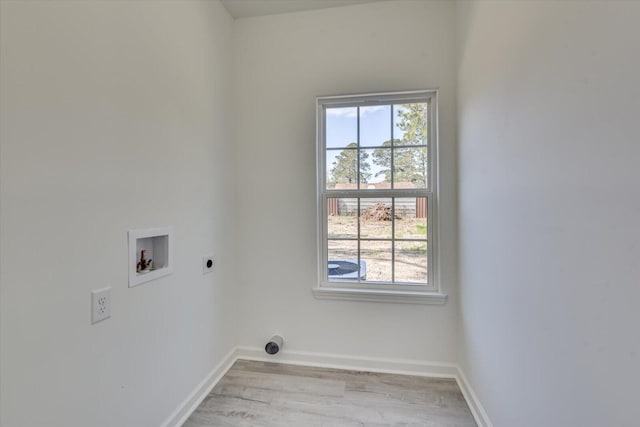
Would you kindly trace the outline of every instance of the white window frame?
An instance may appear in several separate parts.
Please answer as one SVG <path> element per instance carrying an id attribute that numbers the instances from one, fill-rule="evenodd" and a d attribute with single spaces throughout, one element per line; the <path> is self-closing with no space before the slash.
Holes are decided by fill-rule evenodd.
<path id="1" fill-rule="evenodd" d="M 317 198 L 318 250 L 318 284 L 312 290 L 315 297 L 322 299 L 340 299 L 365 301 L 434 304 L 444 304 L 447 298 L 440 289 L 438 251 L 438 221 L 437 217 L 438 195 L 438 169 L 437 90 L 411 91 L 316 97 L 317 125 Z M 325 122 L 325 109 L 330 108 L 362 107 L 366 106 L 417 103 L 429 103 L 428 129 L 429 133 L 428 156 L 428 189 L 368 189 L 346 190 L 327 189 Z M 427 240 L 428 284 L 403 284 L 384 282 L 329 281 L 327 269 L 328 261 L 327 199 L 332 198 L 357 198 L 361 197 L 427 197 Z"/>

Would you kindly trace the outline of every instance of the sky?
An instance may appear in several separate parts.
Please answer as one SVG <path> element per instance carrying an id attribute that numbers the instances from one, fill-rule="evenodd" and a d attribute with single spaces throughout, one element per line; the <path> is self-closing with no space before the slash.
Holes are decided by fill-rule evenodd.
<path id="1" fill-rule="evenodd" d="M 386 141 L 391 140 L 391 106 L 387 105 L 377 106 L 360 107 L 360 146 L 380 147 Z M 331 108 L 326 110 L 326 147 L 344 147 L 353 142 L 357 142 L 357 108 L 352 106 L 347 108 Z M 375 174 L 383 169 L 373 164 L 371 155 L 374 150 L 368 150 L 371 175 L 370 183 L 382 182 L 384 178 L 383 174 L 376 178 Z M 327 150 L 326 166 L 327 180 L 331 176 L 330 171 L 336 158 L 342 150 Z M 396 126 L 397 112 L 401 106 L 395 105 L 394 110 L 394 120 L 393 139 L 400 139 L 404 136 L 404 132 Z"/>

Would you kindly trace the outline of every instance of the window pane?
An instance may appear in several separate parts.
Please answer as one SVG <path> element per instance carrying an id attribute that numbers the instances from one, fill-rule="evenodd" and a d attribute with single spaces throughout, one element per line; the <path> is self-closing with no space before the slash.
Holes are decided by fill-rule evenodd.
<path id="1" fill-rule="evenodd" d="M 326 186 L 330 189 L 357 189 L 357 165 L 358 149 L 345 149 L 343 150 L 326 150 L 327 181 Z"/>
<path id="2" fill-rule="evenodd" d="M 358 214 L 357 208 L 358 199 L 354 198 L 327 198 L 327 205 L 328 213 L 327 222 L 328 238 L 358 238 Z"/>
<path id="3" fill-rule="evenodd" d="M 411 104 L 399 104 L 393 106 L 394 110 L 394 139 L 399 139 L 402 145 L 428 145 L 428 103 L 413 103 Z"/>
<path id="4" fill-rule="evenodd" d="M 428 181 L 427 170 L 427 147 L 417 147 L 415 148 L 398 148 L 393 150 L 394 160 L 394 188 L 427 188 Z"/>
<path id="5" fill-rule="evenodd" d="M 391 138 L 391 106 L 387 105 L 363 107 L 360 108 L 360 146 L 378 147 L 384 145 L 385 141 L 388 143 Z"/>
<path id="6" fill-rule="evenodd" d="M 419 283 L 423 284 L 428 282 L 427 255 L 427 242 L 415 242 L 397 241 L 395 243 L 395 282 L 406 282 Z"/>
<path id="7" fill-rule="evenodd" d="M 327 148 L 333 147 L 340 148 L 345 147 L 352 143 L 357 144 L 357 107 L 350 107 L 348 108 L 327 108 L 325 111 L 325 135 Z"/>
<path id="8" fill-rule="evenodd" d="M 365 149 L 361 150 L 361 189 L 386 189 L 390 188 L 390 179 L 391 181 L 390 167 L 391 149 L 383 148 L 377 149 Z"/>
<path id="9" fill-rule="evenodd" d="M 360 259 L 365 262 L 366 268 L 366 281 L 375 281 L 392 282 L 391 241 L 372 241 L 362 240 L 360 244 Z"/>
<path id="10" fill-rule="evenodd" d="M 391 198 L 362 198 L 361 200 L 360 221 L 361 219 L 360 227 L 361 237 L 391 239 L 392 235 L 392 202 Z"/>
<path id="11" fill-rule="evenodd" d="M 356 280 L 359 278 L 364 279 L 366 273 L 365 268 L 365 264 L 362 262 L 358 265 L 358 250 L 357 241 L 333 240 L 328 240 L 328 258 L 327 272 L 329 280 Z"/>
<path id="12" fill-rule="evenodd" d="M 427 239 L 427 197 L 411 198 L 395 198 L 395 235 L 396 239 Z"/>

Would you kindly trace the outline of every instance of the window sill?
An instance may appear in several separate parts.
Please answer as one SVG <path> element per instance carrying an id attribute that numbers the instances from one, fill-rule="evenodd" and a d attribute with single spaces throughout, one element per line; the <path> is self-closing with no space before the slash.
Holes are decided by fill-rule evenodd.
<path id="1" fill-rule="evenodd" d="M 326 288 L 316 287 L 311 289 L 314 297 L 318 299 L 339 300 L 364 301 L 373 302 L 398 303 L 417 304 L 444 305 L 448 295 L 436 292 L 419 292 L 370 290 L 343 288 Z"/>

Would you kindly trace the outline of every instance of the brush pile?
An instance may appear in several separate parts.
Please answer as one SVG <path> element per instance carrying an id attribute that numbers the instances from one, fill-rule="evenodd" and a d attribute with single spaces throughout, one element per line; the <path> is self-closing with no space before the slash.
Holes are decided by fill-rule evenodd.
<path id="1" fill-rule="evenodd" d="M 361 218 L 366 220 L 381 221 L 391 221 L 393 216 L 392 213 L 392 208 L 382 203 L 376 203 L 375 205 L 361 212 Z"/>

